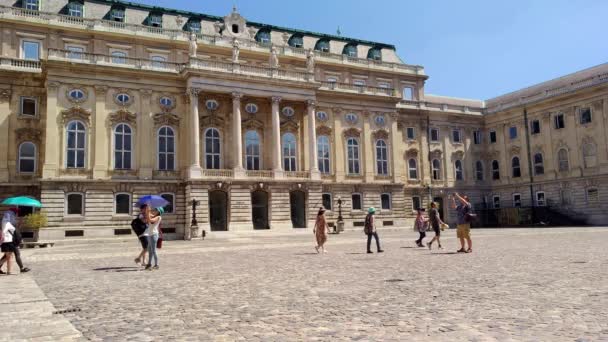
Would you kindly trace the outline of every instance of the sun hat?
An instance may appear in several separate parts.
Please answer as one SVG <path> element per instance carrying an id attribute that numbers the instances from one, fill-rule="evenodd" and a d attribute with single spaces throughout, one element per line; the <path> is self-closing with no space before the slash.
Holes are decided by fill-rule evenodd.
<path id="1" fill-rule="evenodd" d="M 165 211 L 163 207 L 157 207 L 159 208 L 155 208 L 155 209 L 159 214 L 160 215 L 162 216 L 163 215 Z"/>
<path id="2" fill-rule="evenodd" d="M 368 213 L 372 214 L 376 212 L 374 211 L 376 211 L 374 207 L 370 207 L 368 210 Z"/>

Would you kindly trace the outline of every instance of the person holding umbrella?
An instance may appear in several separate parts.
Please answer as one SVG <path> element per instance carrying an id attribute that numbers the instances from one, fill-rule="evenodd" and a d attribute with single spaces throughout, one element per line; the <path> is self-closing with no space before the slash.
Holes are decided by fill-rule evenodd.
<path id="1" fill-rule="evenodd" d="M 14 246 L 13 252 L 15 257 L 15 260 L 20 269 L 20 273 L 25 273 L 30 271 L 30 269 L 23 266 L 20 253 L 21 236 L 17 228 L 17 216 L 19 211 L 17 207 L 12 207 L 4 213 L 3 218 L 3 227 L 5 222 L 6 221 L 11 223 L 15 229 L 12 234 L 12 242 Z M 0 260 L 0 274 L 5 274 L 1 269 L 4 264 L 8 259 L 5 254 Z M 6 265 L 8 269 L 10 263 Z"/>
<path id="2" fill-rule="evenodd" d="M 163 198 L 155 195 L 148 195 L 140 198 L 138 202 L 139 207 L 146 205 L 143 214 L 143 220 L 148 225 L 143 235 L 148 237 L 148 262 L 146 266 L 146 270 L 159 269 L 158 262 L 157 247 L 160 231 L 160 225 L 164 211 L 163 207 L 170 203 Z M 154 266 L 152 266 L 152 259 L 154 259 Z"/>
<path id="3" fill-rule="evenodd" d="M 1 202 L 0 205 L 12 207 L 4 213 L 2 220 L 2 240 L 1 251 L 6 254 L 0 259 L 0 268 L 6 261 L 7 265 L 7 273 L 11 274 L 12 267 L 11 262 L 13 254 L 14 255 L 21 272 L 24 273 L 31 270 L 23 265 L 20 254 L 19 246 L 21 242 L 21 234 L 16 230 L 17 221 L 18 207 L 21 206 L 41 208 L 42 204 L 38 200 L 25 196 L 9 197 Z M 0 269 L 0 275 L 2 272 Z"/>

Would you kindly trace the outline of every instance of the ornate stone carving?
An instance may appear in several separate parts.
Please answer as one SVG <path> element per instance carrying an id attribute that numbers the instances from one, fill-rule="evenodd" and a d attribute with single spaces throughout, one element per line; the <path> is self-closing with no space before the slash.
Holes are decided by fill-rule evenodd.
<path id="1" fill-rule="evenodd" d="M 194 58 L 198 57 L 197 56 L 198 45 L 197 40 L 197 36 L 194 32 L 190 34 L 189 41 L 189 57 Z"/>
<path id="2" fill-rule="evenodd" d="M 58 89 L 61 84 L 60 82 L 54 81 L 47 81 L 46 86 L 47 89 L 51 91 L 54 91 Z"/>
<path id="3" fill-rule="evenodd" d="M 282 40 L 284 45 L 288 45 L 288 42 L 291 35 L 289 34 L 291 33 L 283 32 L 281 35 Z"/>
<path id="4" fill-rule="evenodd" d="M 361 134 L 361 130 L 353 127 L 354 128 L 351 128 L 344 130 L 343 135 L 346 138 L 351 138 L 351 137 L 355 138 L 359 138 Z"/>
<path id="5" fill-rule="evenodd" d="M 179 116 L 176 115 L 171 113 L 159 113 L 154 115 L 153 119 L 155 124 L 155 126 L 171 126 L 175 127 L 179 126 L 180 120 Z"/>
<path id="6" fill-rule="evenodd" d="M 271 68 L 275 69 L 279 67 L 279 62 L 278 53 L 276 47 L 273 46 L 271 49 L 271 53 L 269 58 L 269 62 L 270 68 Z"/>
<path id="7" fill-rule="evenodd" d="M 332 111 L 335 115 L 338 115 L 343 112 L 343 109 L 340 107 L 334 107 L 333 106 Z"/>
<path id="8" fill-rule="evenodd" d="M 225 122 L 224 118 L 220 116 L 212 114 L 210 115 L 203 116 L 200 120 L 201 127 L 201 131 L 209 127 L 223 127 Z"/>
<path id="9" fill-rule="evenodd" d="M 94 87 L 96 96 L 100 95 L 104 95 L 107 93 L 108 87 L 109 86 L 103 85 L 95 85 Z"/>
<path id="10" fill-rule="evenodd" d="M 11 96 L 12 94 L 12 90 L 10 89 L 0 89 L 0 102 L 10 101 Z"/>
<path id="11" fill-rule="evenodd" d="M 513 145 L 509 150 L 509 152 L 511 156 L 515 155 L 519 155 L 521 151 L 521 148 L 519 146 Z"/>
<path id="12" fill-rule="evenodd" d="M 279 96 L 274 96 L 271 99 L 273 104 L 274 103 L 278 103 L 276 104 L 281 103 L 279 102 L 283 99 Z"/>
<path id="13" fill-rule="evenodd" d="M 213 182 L 209 184 L 209 191 L 220 191 L 229 192 L 231 187 L 232 183 L 231 181 L 216 181 L 218 182 Z"/>
<path id="14" fill-rule="evenodd" d="M 257 29 L 252 27 L 249 27 L 248 30 L 249 34 L 249 38 L 253 40 L 253 38 L 254 40 L 257 33 Z"/>
<path id="15" fill-rule="evenodd" d="M 119 88 L 114 90 L 113 97 L 114 102 L 119 106 L 123 107 L 127 107 L 134 103 L 134 97 L 131 91 L 131 90 L 124 88 Z M 128 96 L 128 101 L 123 103 L 123 102 L 118 101 L 117 95 L 119 95 L 120 94 L 127 94 Z M 143 89 L 139 92 L 144 96 L 148 95 L 145 89 Z M 151 95 L 151 91 L 149 94 Z"/>
<path id="16" fill-rule="evenodd" d="M 175 96 L 169 95 L 162 95 L 158 96 L 156 100 L 159 106 L 163 112 L 170 112 L 176 108 L 176 104 L 177 98 L 176 100 Z M 167 98 L 171 101 L 169 105 L 161 103 L 161 99 L 164 99 L 162 98 Z"/>
<path id="17" fill-rule="evenodd" d="M 413 158 L 417 157 L 418 153 L 419 152 L 417 148 L 413 147 L 406 150 L 405 155 L 407 159 L 412 158 Z"/>
<path id="18" fill-rule="evenodd" d="M 62 185 L 61 188 L 63 188 L 64 192 L 69 193 L 67 192 L 86 193 L 87 188 L 84 183 L 78 182 L 70 182 Z M 70 170 L 74 170 L 78 171 L 82 169 L 72 169 Z M 68 170 L 63 170 L 66 171 Z"/>
<path id="19" fill-rule="evenodd" d="M 332 130 L 330 127 L 323 125 L 319 126 L 316 129 L 317 136 L 323 135 L 330 136 L 331 136 L 332 132 Z"/>
<path id="20" fill-rule="evenodd" d="M 240 45 L 239 41 L 235 38 L 233 39 L 232 48 L 232 62 L 234 63 L 238 63 L 239 61 L 240 49 Z"/>
<path id="21" fill-rule="evenodd" d="M 111 127 L 119 123 L 127 123 L 133 127 L 136 126 L 137 119 L 137 115 L 125 109 L 119 109 L 119 110 L 113 113 L 108 116 L 108 122 L 110 126 Z"/>
<path id="22" fill-rule="evenodd" d="M 78 106 L 76 106 L 65 110 L 61 112 L 61 117 L 63 125 L 72 120 L 79 120 L 84 122 L 87 126 L 91 124 L 90 123 L 91 111 Z"/>
<path id="23" fill-rule="evenodd" d="M 223 36 L 236 37 L 243 38 L 247 39 L 249 34 L 246 25 L 246 21 L 239 13 L 234 5 L 231 13 L 223 18 L 224 28 L 222 32 L 221 32 Z M 231 29 L 236 26 L 238 28 L 237 30 Z"/>
<path id="24" fill-rule="evenodd" d="M 118 183 L 114 185 L 113 190 L 115 194 L 118 193 L 132 193 L 134 192 L 134 188 L 132 184 L 133 183 Z"/>
<path id="25" fill-rule="evenodd" d="M 215 35 L 220 35 L 223 28 L 224 28 L 224 24 L 220 23 L 219 21 L 215 21 L 213 25 L 214 27 L 214 31 Z"/>
<path id="26" fill-rule="evenodd" d="M 16 135 L 18 143 L 19 142 L 27 141 L 38 142 L 38 143 L 41 141 L 42 131 L 39 129 L 27 127 L 23 127 L 15 130 Z"/>
<path id="27" fill-rule="evenodd" d="M 462 160 L 464 157 L 464 152 L 459 150 L 452 153 L 452 159 L 453 161 L 458 160 Z"/>
<path id="28" fill-rule="evenodd" d="M 297 133 L 299 128 L 299 124 L 296 121 L 292 120 L 287 120 L 281 123 L 281 131 L 284 132 L 288 132 Z"/>
<path id="29" fill-rule="evenodd" d="M 389 132 L 383 129 L 380 129 L 375 131 L 372 134 L 373 139 L 382 139 L 387 140 L 389 137 Z"/>
<path id="30" fill-rule="evenodd" d="M 436 149 L 430 152 L 431 159 L 432 158 L 441 158 L 442 152 L 440 149 Z"/>
<path id="31" fill-rule="evenodd" d="M 243 121 L 242 124 L 243 129 L 252 130 L 259 130 L 261 131 L 264 127 L 264 123 L 261 121 L 252 116 L 250 116 L 250 117 Z"/>
<path id="32" fill-rule="evenodd" d="M 175 21 L 177 28 L 182 29 L 185 22 L 186 22 L 186 18 L 180 15 L 179 14 L 176 18 L 175 16 Z"/>

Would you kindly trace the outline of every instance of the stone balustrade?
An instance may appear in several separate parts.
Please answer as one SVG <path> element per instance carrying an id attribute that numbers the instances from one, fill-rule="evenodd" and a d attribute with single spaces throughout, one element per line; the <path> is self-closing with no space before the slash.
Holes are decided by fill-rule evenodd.
<path id="1" fill-rule="evenodd" d="M 284 172 L 285 178 L 298 179 L 306 179 L 310 178 L 310 172 L 306 171 L 286 171 Z"/>
<path id="2" fill-rule="evenodd" d="M 234 176 L 234 171 L 231 169 L 203 169 L 203 176 L 207 177 L 220 178 L 233 178 Z"/>
<path id="3" fill-rule="evenodd" d="M 462 105 L 458 105 L 441 103 L 430 102 L 426 101 L 406 100 L 401 100 L 398 107 L 403 108 L 417 108 L 421 109 L 448 112 L 467 114 L 476 115 L 482 115 L 484 112 L 484 108 L 480 107 L 471 107 Z"/>
<path id="4" fill-rule="evenodd" d="M 214 71 L 234 74 L 286 80 L 308 82 L 314 82 L 314 78 L 312 74 L 305 72 L 276 68 L 271 68 L 259 66 L 224 62 L 209 59 L 195 58 L 191 58 L 186 67 L 193 69 Z"/>
<path id="5" fill-rule="evenodd" d="M 176 73 L 180 72 L 183 68 L 183 64 L 145 59 L 125 57 L 119 57 L 100 54 L 95 54 L 55 49 L 48 49 L 48 59 L 58 61 L 68 61 L 72 63 L 78 63 L 102 65 L 147 70 L 160 71 Z"/>
<path id="6" fill-rule="evenodd" d="M 350 83 L 331 82 L 321 81 L 321 90 L 334 90 L 346 92 L 357 93 L 372 95 L 395 96 L 399 96 L 399 94 L 395 92 L 395 89 L 391 88 L 376 87 L 372 86 L 350 84 Z"/>
<path id="7" fill-rule="evenodd" d="M 250 178 L 273 178 L 274 176 L 274 172 L 270 170 L 245 170 L 245 175 Z"/>
<path id="8" fill-rule="evenodd" d="M 27 72 L 32 72 L 37 73 L 41 72 L 41 61 L 32 60 L 16 59 L 4 57 L 0 57 L 0 70 L 7 70 Z"/>

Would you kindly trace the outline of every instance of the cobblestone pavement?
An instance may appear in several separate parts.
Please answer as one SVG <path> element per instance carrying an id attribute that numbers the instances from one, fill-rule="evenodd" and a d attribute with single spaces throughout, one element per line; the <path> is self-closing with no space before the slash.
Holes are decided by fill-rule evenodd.
<path id="1" fill-rule="evenodd" d="M 312 246 L 313 234 L 166 243 L 160 254 L 161 263 L 159 271 L 140 271 L 132 261 L 137 251 L 136 242 L 107 244 L 102 246 L 78 245 L 24 251 L 24 258 L 34 270 L 24 277 L 32 277 L 57 310 L 81 310 L 63 315 L 87 338 L 94 341 L 141 341 L 164 340 L 217 341 L 333 341 L 337 340 L 462 341 L 608 341 L 608 228 L 565 228 L 561 229 L 536 229 L 473 230 L 474 250 L 473 254 L 455 254 L 457 243 L 454 230 L 445 233 L 444 251 L 413 248 L 416 235 L 409 230 L 380 232 L 386 253 L 365 255 L 365 236 L 359 232 L 330 236 L 327 254 L 316 255 Z"/>

